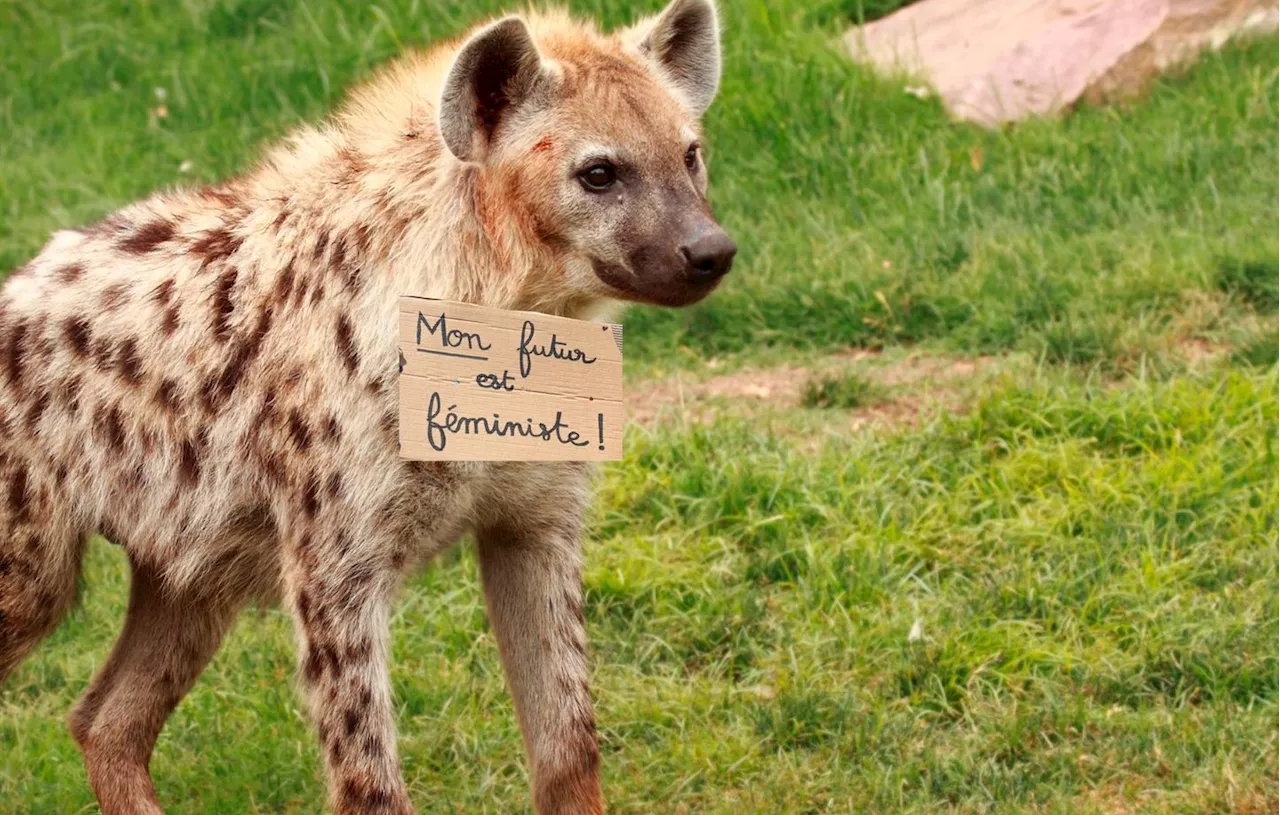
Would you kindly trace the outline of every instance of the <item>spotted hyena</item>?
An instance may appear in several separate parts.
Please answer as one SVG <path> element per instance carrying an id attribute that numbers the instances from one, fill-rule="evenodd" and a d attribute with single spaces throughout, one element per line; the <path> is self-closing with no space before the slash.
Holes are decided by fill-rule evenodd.
<path id="1" fill-rule="evenodd" d="M 84 229 L 61 231 L 3 286 L 0 303 L 0 680 L 55 626 L 73 599 L 85 538 L 99 531 L 125 549 L 133 582 L 123 634 L 69 720 L 104 813 L 159 813 L 148 770 L 150 753 L 167 716 L 192 685 L 244 603 L 282 598 L 296 622 L 301 681 L 323 748 L 333 806 L 340 812 L 411 812 L 398 764 L 388 670 L 388 614 L 404 574 L 470 530 L 476 537 L 487 604 L 532 767 L 536 808 L 543 813 L 596 813 L 603 809 L 584 631 L 579 538 L 591 471 L 576 463 L 417 463 L 399 459 L 397 438 L 397 299 L 405 293 L 573 316 L 599 316 L 620 299 L 676 306 L 705 297 L 729 268 L 735 247 L 710 214 L 697 120 L 716 94 L 720 64 L 716 10 L 710 0 L 676 0 L 656 17 L 608 35 L 557 12 L 499 19 L 457 44 L 403 58 L 381 71 L 320 127 L 299 129 L 251 172 L 217 186 L 160 193 Z"/>

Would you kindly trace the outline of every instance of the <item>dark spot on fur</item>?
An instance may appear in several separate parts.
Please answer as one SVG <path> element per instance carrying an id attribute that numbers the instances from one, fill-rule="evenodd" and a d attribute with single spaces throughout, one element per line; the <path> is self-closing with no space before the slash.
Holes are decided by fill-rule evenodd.
<path id="1" fill-rule="evenodd" d="M 181 445 L 179 461 L 179 473 L 180 483 L 186 487 L 191 487 L 198 483 L 200 476 L 200 453 L 192 439 L 185 439 Z"/>
<path id="2" fill-rule="evenodd" d="M 77 262 L 69 264 L 60 268 L 57 273 L 57 279 L 64 284 L 71 284 L 79 280 L 83 275 L 85 270 L 83 264 Z"/>
<path id="3" fill-rule="evenodd" d="M 369 812 L 392 807 L 394 799 L 391 793 L 384 789 L 371 786 L 372 780 L 366 778 L 359 782 L 352 778 L 348 778 L 343 781 L 341 788 L 341 795 L 345 805 L 358 812 Z"/>
<path id="4" fill-rule="evenodd" d="M 359 361 L 358 353 L 355 347 L 351 323 L 346 315 L 339 315 L 336 324 L 336 337 L 339 353 L 349 374 L 354 375 L 358 369 Z"/>
<path id="5" fill-rule="evenodd" d="M 335 652 L 331 646 L 321 646 L 320 651 L 321 656 L 333 678 L 337 679 L 342 674 L 342 667 Z"/>
<path id="6" fill-rule="evenodd" d="M 231 208 L 237 206 L 240 202 L 240 198 L 238 193 L 234 187 L 226 186 L 221 187 L 210 185 L 201 188 L 199 191 L 200 196 L 211 202 L 216 203 L 224 207 Z"/>
<path id="7" fill-rule="evenodd" d="M 122 416 L 117 406 L 112 406 L 106 410 L 101 412 L 95 417 L 98 430 L 109 447 L 118 452 L 123 449 L 125 441 Z"/>
<path id="8" fill-rule="evenodd" d="M 339 157 L 343 164 L 343 172 L 349 181 L 367 169 L 365 159 L 355 150 L 349 147 L 344 147 L 339 152 Z"/>
<path id="9" fill-rule="evenodd" d="M 117 310 L 127 301 L 130 288 L 129 284 L 125 282 L 120 282 L 111 285 L 104 290 L 101 299 L 101 307 L 103 311 L 110 312 Z"/>
<path id="10" fill-rule="evenodd" d="M 309 595 L 306 591 L 300 591 L 297 603 L 300 616 L 305 626 L 311 623 L 311 599 Z"/>
<path id="11" fill-rule="evenodd" d="M 9 508 L 14 523 L 21 523 L 29 520 L 29 512 L 27 490 L 27 471 L 25 467 L 19 466 L 11 478 L 8 499 Z"/>
<path id="12" fill-rule="evenodd" d="M 154 300 L 161 305 L 167 305 L 170 301 L 176 282 L 172 279 L 166 279 L 157 286 L 152 292 Z"/>
<path id="13" fill-rule="evenodd" d="M 28 328 L 25 322 L 19 321 L 9 333 L 6 351 L 6 375 L 9 382 L 17 388 L 21 386 Z"/>
<path id="14" fill-rule="evenodd" d="M 319 655 L 318 650 L 314 648 L 310 648 L 304 661 L 303 669 L 306 679 L 312 682 L 317 681 L 323 674 L 324 664 Z"/>
<path id="15" fill-rule="evenodd" d="M 277 299 L 281 302 L 287 302 L 293 288 L 295 275 L 294 263 L 291 259 L 286 265 L 277 281 L 275 292 Z"/>
<path id="16" fill-rule="evenodd" d="M 381 758 L 384 751 L 381 741 L 376 736 L 368 736 L 363 740 L 362 749 L 366 756 L 375 759 Z"/>
<path id="17" fill-rule="evenodd" d="M 174 233 L 174 227 L 171 222 L 161 219 L 155 219 L 141 226 L 131 235 L 121 240 L 118 244 L 118 249 L 131 254 L 140 255 L 154 251 L 159 245 L 171 239 Z"/>
<path id="18" fill-rule="evenodd" d="M 375 810 L 388 808 L 392 806 L 393 802 L 393 797 L 388 791 L 381 789 L 377 789 L 369 792 L 366 796 L 366 803 L 369 808 Z"/>
<path id="19" fill-rule="evenodd" d="M 344 529 L 339 531 L 335 543 L 335 547 L 339 554 L 344 557 L 350 552 L 352 543 L 350 534 Z M 358 575 L 350 578 L 351 583 L 357 582 Z"/>
<path id="20" fill-rule="evenodd" d="M 330 475 L 327 484 L 327 493 L 332 498 L 337 498 L 341 494 L 342 482 L 340 474 L 335 472 Z"/>
<path id="21" fill-rule="evenodd" d="M 279 231 L 288 218 L 290 213 L 287 207 L 282 207 L 281 209 L 274 219 L 271 225 L 272 229 Z"/>
<path id="22" fill-rule="evenodd" d="M 176 331 L 180 325 L 179 312 L 179 306 L 173 303 L 165 312 L 161 325 L 161 331 L 164 336 L 172 336 Z"/>
<path id="23" fill-rule="evenodd" d="M 341 792 L 344 802 L 355 807 L 362 807 L 364 804 L 364 793 L 360 786 L 352 779 L 347 778 L 342 782 Z"/>
<path id="24" fill-rule="evenodd" d="M 92 344 L 90 351 L 90 355 L 99 369 L 105 371 L 109 371 L 112 367 L 115 350 L 111 341 L 105 338 L 99 337 Z"/>
<path id="25" fill-rule="evenodd" d="M 301 306 L 308 292 L 309 282 L 306 277 L 298 277 L 294 293 L 294 306 Z"/>
<path id="26" fill-rule="evenodd" d="M 255 420 L 255 427 L 259 429 L 272 427 L 275 423 L 276 417 L 275 395 L 274 391 L 268 391 L 264 397 L 262 403 Z"/>
<path id="27" fill-rule="evenodd" d="M 330 260 L 330 267 L 336 270 L 341 271 L 345 266 L 346 260 L 347 248 L 345 240 L 339 238 L 333 241 Z"/>
<path id="28" fill-rule="evenodd" d="M 137 386 L 141 380 L 141 359 L 137 349 L 136 339 L 128 338 L 121 345 L 118 356 L 119 375 L 130 385 Z"/>
<path id="29" fill-rule="evenodd" d="M 211 392 L 206 395 L 206 405 L 211 409 L 226 400 L 235 390 L 261 351 L 262 345 L 271 327 L 274 311 L 273 307 L 269 305 L 261 313 L 252 333 L 237 343 L 225 367 L 218 378 Z"/>
<path id="30" fill-rule="evenodd" d="M 308 481 L 302 497 L 302 508 L 305 515 L 309 518 L 314 518 L 320 509 L 320 488 L 319 479 L 313 474 Z"/>
<path id="31" fill-rule="evenodd" d="M 288 422 L 290 434 L 293 439 L 299 448 L 305 450 L 310 446 L 311 440 L 311 432 L 309 427 L 306 423 L 301 414 L 296 408 L 290 411 Z"/>
<path id="32" fill-rule="evenodd" d="M 46 410 L 49 404 L 51 396 L 47 390 L 41 390 L 28 409 L 26 417 L 26 421 L 28 425 L 33 431 Z"/>
<path id="33" fill-rule="evenodd" d="M 155 402 L 168 411 L 176 413 L 181 409 L 181 397 L 178 392 L 178 385 L 173 379 L 164 379 L 157 388 L 155 395 Z"/>
<path id="34" fill-rule="evenodd" d="M 344 727 L 346 735 L 350 736 L 354 734 L 361 724 L 363 719 L 361 712 L 353 708 L 348 708 L 344 714 Z"/>
<path id="35" fill-rule="evenodd" d="M 201 269 L 205 268 L 212 264 L 230 257 L 240 248 L 244 239 L 235 235 L 226 228 L 219 228 L 209 231 L 204 237 L 192 244 L 190 252 L 201 259 Z"/>
<path id="36" fill-rule="evenodd" d="M 370 227 L 366 224 L 358 224 L 352 232 L 357 251 L 361 255 L 367 253 L 370 247 L 372 233 Z"/>
<path id="37" fill-rule="evenodd" d="M 79 316 L 68 318 L 63 325 L 64 336 L 76 354 L 83 356 L 87 355 L 91 336 L 88 322 L 86 318 Z"/>
<path id="38" fill-rule="evenodd" d="M 328 232 L 322 230 L 317 236 L 313 252 L 313 260 L 318 262 L 323 259 L 329 240 L 329 236 Z"/>
<path id="39" fill-rule="evenodd" d="M 325 425 L 325 432 L 328 440 L 336 443 L 340 440 L 341 434 L 340 426 L 336 416 L 330 415 Z"/>
<path id="40" fill-rule="evenodd" d="M 239 273 L 236 268 L 232 267 L 221 275 L 217 282 L 212 302 L 212 329 L 215 340 L 219 342 L 226 342 L 230 334 L 230 319 L 234 309 L 231 295 L 238 278 Z"/>
<path id="41" fill-rule="evenodd" d="M 284 464 L 280 457 L 273 454 L 268 454 L 263 457 L 261 464 L 262 470 L 268 482 L 272 484 L 279 485 L 284 484 L 286 480 L 286 474 Z"/>

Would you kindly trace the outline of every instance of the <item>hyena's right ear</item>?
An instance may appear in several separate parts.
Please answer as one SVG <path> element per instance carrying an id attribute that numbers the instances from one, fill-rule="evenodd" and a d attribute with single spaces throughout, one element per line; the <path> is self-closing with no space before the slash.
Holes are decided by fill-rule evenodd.
<path id="1" fill-rule="evenodd" d="M 543 64 L 525 21 L 517 17 L 506 17 L 479 30 L 459 50 L 445 80 L 439 101 L 438 122 L 444 143 L 453 155 L 463 161 L 479 161 L 483 159 L 499 124 L 533 93 L 543 73 Z"/>

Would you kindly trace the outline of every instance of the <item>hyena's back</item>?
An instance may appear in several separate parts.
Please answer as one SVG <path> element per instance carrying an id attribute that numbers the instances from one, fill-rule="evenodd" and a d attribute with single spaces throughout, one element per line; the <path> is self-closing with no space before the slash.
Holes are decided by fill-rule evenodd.
<path id="1" fill-rule="evenodd" d="M 58 233 L 38 257 L 8 280 L 0 296 L 0 679 L 53 627 L 73 600 L 84 538 L 99 531 L 126 548 L 135 570 L 150 569 L 170 587 L 199 589 L 210 595 L 272 594 L 279 577 L 274 519 L 291 495 L 318 502 L 332 486 L 300 464 L 310 447 L 340 444 L 342 431 L 365 438 L 364 450 L 395 452 L 386 426 L 360 427 L 361 416 L 385 417 L 390 377 L 369 375 L 356 390 L 364 404 L 350 404 L 348 383 L 314 375 L 328 365 L 348 379 L 376 369 L 357 356 L 352 335 L 349 358 L 334 352 L 336 321 L 354 319 L 330 305 L 344 296 L 342 279 L 318 280 L 310 270 L 328 260 L 329 241 L 307 247 L 305 262 L 290 255 L 287 227 L 255 231 L 226 189 L 153 199 L 125 210 L 92 228 Z M 392 446 L 368 443 L 381 437 Z"/>

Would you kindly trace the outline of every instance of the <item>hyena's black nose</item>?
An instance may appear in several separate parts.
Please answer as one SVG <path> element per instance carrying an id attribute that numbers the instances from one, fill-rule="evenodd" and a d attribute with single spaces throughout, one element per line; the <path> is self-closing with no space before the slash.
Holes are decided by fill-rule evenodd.
<path id="1" fill-rule="evenodd" d="M 688 265 L 686 273 L 691 281 L 697 283 L 709 283 L 721 277 L 730 270 L 736 251 L 736 243 L 722 230 L 717 228 L 705 231 L 689 242 L 679 248 Z"/>

